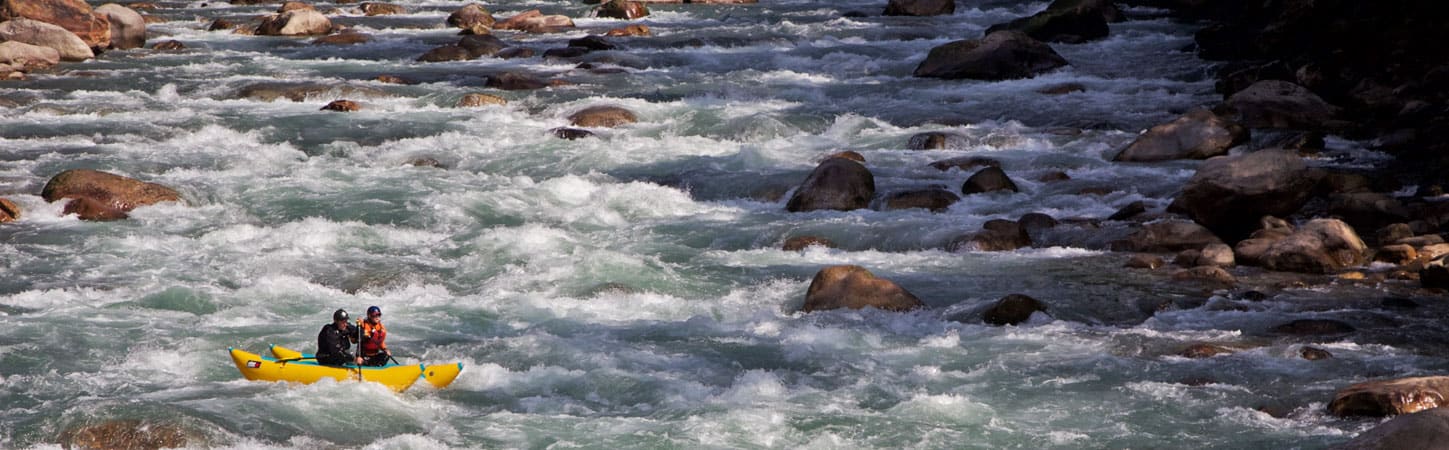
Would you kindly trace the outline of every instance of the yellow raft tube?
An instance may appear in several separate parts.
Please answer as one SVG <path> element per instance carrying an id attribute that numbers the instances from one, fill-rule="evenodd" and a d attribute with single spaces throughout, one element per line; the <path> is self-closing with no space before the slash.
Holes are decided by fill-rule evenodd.
<path id="1" fill-rule="evenodd" d="M 232 360 L 243 376 L 249 380 L 280 381 L 290 381 L 308 384 L 327 378 L 339 381 L 355 380 L 376 382 L 385 385 L 397 393 L 409 389 L 420 377 L 436 388 L 446 388 L 462 370 L 462 363 L 434 365 L 408 365 L 390 364 L 383 366 L 344 367 L 320 365 L 308 355 L 278 346 L 271 346 L 274 357 L 267 357 L 233 348 L 229 349 Z"/>

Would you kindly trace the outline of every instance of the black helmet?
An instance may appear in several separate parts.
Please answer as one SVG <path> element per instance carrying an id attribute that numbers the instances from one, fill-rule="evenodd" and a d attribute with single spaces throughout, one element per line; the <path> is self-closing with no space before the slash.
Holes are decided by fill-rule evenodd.
<path id="1" fill-rule="evenodd" d="M 334 312 L 333 317 L 334 322 L 337 321 L 348 321 L 349 317 L 348 313 L 343 309 L 339 309 Z"/>

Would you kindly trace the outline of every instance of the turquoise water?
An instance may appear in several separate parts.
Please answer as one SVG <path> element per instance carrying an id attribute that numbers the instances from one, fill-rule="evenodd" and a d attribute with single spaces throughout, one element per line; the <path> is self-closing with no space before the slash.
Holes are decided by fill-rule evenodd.
<path id="1" fill-rule="evenodd" d="M 653 5 L 654 37 L 618 39 L 625 49 L 587 56 L 627 72 L 595 75 L 564 61 L 533 58 L 422 64 L 413 58 L 456 37 L 441 22 L 458 2 L 404 2 L 408 16 L 333 16 L 375 36 L 371 44 L 322 48 L 300 40 L 205 32 L 210 17 L 248 18 L 270 7 L 164 2 L 150 40 L 177 39 L 192 49 L 176 53 L 125 51 L 4 85 L 0 110 L 0 193 L 24 207 L 24 218 L 0 230 L 0 448 L 53 447 L 64 430 L 117 418 L 176 424 L 198 435 L 195 446 L 247 448 L 1068 448 L 1321 448 L 1347 440 L 1376 421 L 1329 418 L 1323 408 L 1336 389 L 1368 378 L 1436 373 L 1446 369 L 1441 303 L 1418 297 L 1419 310 L 1385 309 L 1382 298 L 1415 294 L 1410 284 L 1361 285 L 1315 278 L 1298 288 L 1286 277 L 1243 270 L 1240 289 L 1214 290 L 1120 267 L 1127 256 L 1102 249 L 1129 231 L 1125 223 L 1062 228 L 1037 237 L 1042 247 L 1002 253 L 945 253 L 943 245 L 989 220 L 1040 211 L 1061 218 L 1103 218 L 1134 200 L 1164 207 L 1195 163 L 1120 165 L 1107 159 L 1142 129 L 1214 100 L 1210 66 L 1186 51 L 1193 29 L 1138 9 L 1103 42 L 1055 46 L 1074 66 L 1033 79 L 997 82 L 926 80 L 908 76 L 930 48 L 1041 8 L 1046 2 L 961 2 L 954 16 L 933 18 L 841 17 L 847 11 L 876 11 L 884 2 L 767 1 L 755 6 Z M 397 396 L 381 386 L 329 382 L 306 386 L 243 381 L 225 354 L 229 346 L 260 352 L 270 343 L 308 350 L 334 308 L 360 312 L 371 304 L 384 308 L 393 346 L 406 363 L 463 363 L 467 369 L 446 391 L 418 386 Z M 920 210 L 786 213 L 783 198 L 823 156 L 843 150 L 865 154 L 881 193 L 941 184 L 955 190 L 970 172 L 932 170 L 929 161 L 967 155 L 996 157 L 1023 188 L 1019 194 L 968 197 L 940 215 Z M 125 222 L 82 223 L 37 196 L 48 177 L 69 168 L 98 168 L 175 187 L 188 201 L 140 208 Z M 834 264 L 859 264 L 908 288 L 931 307 L 918 312 L 843 311 L 797 314 L 812 274 Z M 500 17 L 531 8 L 574 16 L 581 29 L 562 34 L 498 36 L 541 50 L 625 23 L 587 18 L 587 5 L 538 0 L 488 4 Z M 250 84 L 277 81 L 361 87 L 344 95 L 365 107 L 349 115 L 317 111 L 338 93 L 273 103 L 238 96 Z M 573 111 L 601 103 L 637 112 L 640 122 L 571 142 L 550 135 Z M 1032 295 L 1052 310 L 1019 327 L 990 327 L 975 319 L 981 309 L 1010 292 Z M 1298 318 L 1335 318 L 1361 329 L 1351 336 L 1296 338 L 1271 335 L 1271 327 Z M 535 73 L 573 83 L 541 91 L 489 91 L 480 77 L 505 70 Z M 911 134 L 947 130 L 968 136 L 968 148 L 926 152 L 903 149 Z M 1172 355 L 1194 341 L 1245 347 L 1235 355 L 1193 361 Z M 805 233 L 831 238 L 841 249 L 777 250 L 784 239 Z M 486 91 L 509 99 L 504 107 L 454 109 L 458 97 Z M 1371 164 L 1375 157 L 1348 141 L 1331 140 L 1344 158 L 1317 163 Z M 1329 349 L 1336 358 L 1312 363 L 1295 356 L 1304 344 Z M 1085 92 L 1050 97 L 1035 90 L 1068 82 L 1082 83 Z M 390 73 L 420 82 L 406 87 L 368 81 Z M 437 159 L 446 169 L 406 165 L 421 157 Z M 1036 181 L 1054 170 L 1070 174 L 1068 182 Z M 1270 294 L 1264 302 L 1246 299 L 1249 288 Z"/>

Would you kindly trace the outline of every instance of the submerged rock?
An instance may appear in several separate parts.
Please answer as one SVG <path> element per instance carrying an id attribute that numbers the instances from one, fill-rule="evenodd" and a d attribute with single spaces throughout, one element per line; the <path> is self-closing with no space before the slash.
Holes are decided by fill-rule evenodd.
<path id="1" fill-rule="evenodd" d="M 787 251 L 800 251 L 812 246 L 819 246 L 827 248 L 837 248 L 836 244 L 832 241 L 825 238 L 814 236 L 796 236 L 788 239 L 783 243 L 782 250 Z"/>
<path id="2" fill-rule="evenodd" d="M 482 93 L 470 93 L 463 96 L 456 105 L 458 107 L 479 107 L 491 105 L 507 105 L 507 100 L 501 97 L 494 95 Z"/>
<path id="3" fill-rule="evenodd" d="M 335 100 L 322 107 L 321 110 L 341 112 L 353 112 L 361 110 L 361 105 L 353 101 L 347 100 Z"/>
<path id="4" fill-rule="evenodd" d="M 1177 353 L 1178 356 L 1194 359 L 1207 358 L 1213 357 L 1218 355 L 1231 354 L 1237 352 L 1230 348 L 1218 345 L 1206 343 L 1196 343 L 1190 345 Z"/>
<path id="5" fill-rule="evenodd" d="M 550 131 L 554 136 L 562 139 L 571 140 L 596 136 L 591 131 L 573 128 L 560 127 Z"/>
<path id="6" fill-rule="evenodd" d="M 1429 376 L 1386 380 L 1378 380 L 1354 384 L 1338 391 L 1328 406 L 1329 412 L 1336 416 L 1370 416 L 1377 417 L 1404 414 L 1408 414 L 1449 405 L 1444 400 L 1449 397 L 1449 376 Z"/>
<path id="7" fill-rule="evenodd" d="M 946 249 L 953 252 L 969 250 L 984 251 L 1009 251 L 1031 246 L 1032 242 L 1025 228 L 1019 222 L 1001 219 L 993 219 L 984 223 L 981 231 L 974 234 L 958 237 L 947 245 Z"/>
<path id="8" fill-rule="evenodd" d="M 68 429 L 61 433 L 59 439 L 65 448 L 84 449 L 146 449 L 179 448 L 196 444 L 195 439 L 189 432 L 176 424 L 152 422 L 128 419 L 107 421 L 99 424 L 83 426 Z"/>
<path id="9" fill-rule="evenodd" d="M 622 107 L 603 105 L 598 106 L 591 106 L 567 116 L 573 126 L 593 128 L 612 128 L 637 122 L 637 116 L 631 111 Z"/>
<path id="10" fill-rule="evenodd" d="M 953 14 L 955 10 L 955 4 L 954 0 L 890 0 L 882 14 L 886 16 L 924 16 L 947 15 Z"/>
<path id="11" fill-rule="evenodd" d="M 1340 321 L 1327 319 L 1300 319 L 1272 328 L 1273 333 L 1302 336 L 1307 335 L 1318 335 L 1341 334 L 1350 333 L 1356 331 L 1354 327 L 1346 323 Z"/>
<path id="12" fill-rule="evenodd" d="M 875 184 L 873 175 L 864 165 L 845 158 L 827 158 L 803 181 L 787 204 L 786 210 L 792 212 L 801 212 L 819 210 L 833 210 L 846 211 L 868 207 L 875 194 Z"/>
<path id="13" fill-rule="evenodd" d="M 1016 325 L 1028 321 L 1031 315 L 1037 312 L 1045 313 L 1047 309 L 1045 305 L 1036 299 L 1022 294 L 1011 294 L 1000 299 L 991 307 L 983 313 L 983 321 L 988 324 L 997 326 Z"/>
<path id="14" fill-rule="evenodd" d="M 364 2 L 359 5 L 360 10 L 367 16 L 392 15 L 406 14 L 406 10 L 400 5 L 388 3 L 368 2 Z"/>
<path id="15" fill-rule="evenodd" d="M 1030 77 L 1069 64 L 1049 46 L 1018 31 L 997 31 L 979 39 L 956 41 L 933 48 L 925 60 L 914 70 L 914 76 L 951 79 L 1001 80 Z"/>
<path id="16" fill-rule="evenodd" d="M 1313 361 L 1328 359 L 1332 358 L 1332 354 L 1326 350 L 1320 348 L 1304 346 L 1300 351 L 1300 355 L 1303 359 Z"/>
<path id="17" fill-rule="evenodd" d="M 863 267 L 851 265 L 825 267 L 817 273 L 808 289 L 802 311 L 809 312 L 843 308 L 858 309 L 870 307 L 890 311 L 904 311 L 925 307 L 924 303 L 908 291 L 889 280 L 877 277 Z"/>
<path id="18" fill-rule="evenodd" d="M 951 205 L 959 201 L 960 197 L 953 193 L 943 189 L 934 188 L 903 191 L 894 193 L 886 197 L 882 209 L 891 210 L 921 208 L 936 212 L 941 212 L 949 209 Z"/>

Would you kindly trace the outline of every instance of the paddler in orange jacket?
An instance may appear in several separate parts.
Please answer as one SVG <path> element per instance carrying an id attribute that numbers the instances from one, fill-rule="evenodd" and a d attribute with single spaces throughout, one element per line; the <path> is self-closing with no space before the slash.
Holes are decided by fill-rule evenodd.
<path id="1" fill-rule="evenodd" d="M 385 366 L 391 357 L 390 351 L 386 347 L 385 341 L 387 332 L 381 320 L 381 309 L 377 306 L 370 306 L 367 310 L 367 319 L 357 321 L 362 335 L 360 349 L 363 364 L 369 366 Z"/>

